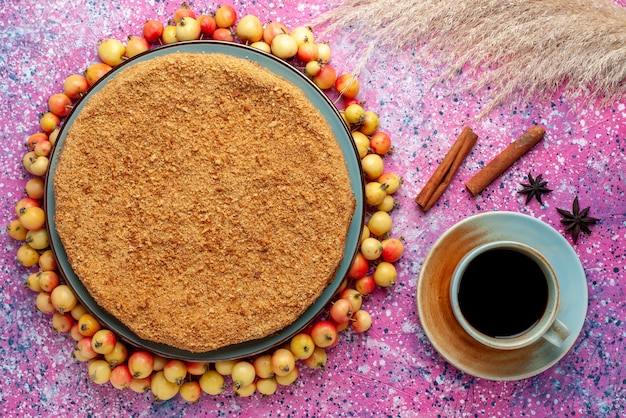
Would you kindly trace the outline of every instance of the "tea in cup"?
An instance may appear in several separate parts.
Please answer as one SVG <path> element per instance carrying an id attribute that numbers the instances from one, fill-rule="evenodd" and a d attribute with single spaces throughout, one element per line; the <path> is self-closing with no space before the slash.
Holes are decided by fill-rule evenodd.
<path id="1" fill-rule="evenodd" d="M 483 344 L 496 349 L 510 350 L 529 346 L 542 338 L 555 346 L 560 347 L 571 332 L 557 317 L 559 305 L 559 284 L 555 273 L 548 260 L 532 247 L 512 241 L 498 241 L 485 244 L 474 249 L 464 256 L 456 267 L 452 276 L 450 288 L 450 298 L 454 315 L 464 330 L 473 338 Z"/>

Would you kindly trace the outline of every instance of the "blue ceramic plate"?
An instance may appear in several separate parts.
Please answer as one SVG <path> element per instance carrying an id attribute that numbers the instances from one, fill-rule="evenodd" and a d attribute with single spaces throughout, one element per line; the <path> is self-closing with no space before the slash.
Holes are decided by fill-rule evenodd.
<path id="1" fill-rule="evenodd" d="M 434 244 L 425 258 L 419 275 L 417 287 L 417 307 L 422 328 L 436 350 L 452 365 L 469 374 L 491 380 L 517 380 L 531 377 L 553 366 L 568 352 L 575 342 L 583 326 L 587 310 L 588 293 L 585 272 L 573 248 L 561 234 L 549 225 L 531 216 L 512 212 L 489 212 L 472 216 L 458 223 L 445 232 Z M 556 347 L 542 339 L 524 348 L 509 350 L 497 350 L 477 342 L 465 332 L 454 316 L 451 305 L 449 288 L 452 274 L 460 259 L 475 247 L 494 241 L 510 241 L 522 243 L 534 248 L 550 262 L 558 278 L 560 287 L 560 300 L 558 318 L 572 331 L 561 347 Z"/>
<path id="2" fill-rule="evenodd" d="M 91 96 L 102 87 L 121 70 L 137 63 L 176 52 L 197 53 L 219 53 L 255 62 L 299 87 L 327 120 L 343 152 L 349 174 L 356 207 L 345 244 L 344 256 L 334 278 L 314 304 L 310 306 L 300 318 L 276 334 L 268 337 L 207 352 L 195 353 L 141 339 L 117 319 L 99 306 L 91 296 L 70 266 L 62 243 L 57 233 L 54 219 L 55 213 L 54 193 L 51 180 L 46 182 L 45 204 L 51 245 L 56 256 L 60 271 L 68 284 L 72 287 L 80 300 L 104 325 L 115 331 L 127 342 L 166 357 L 195 361 L 215 361 L 245 357 L 265 351 L 284 342 L 308 325 L 323 309 L 335 294 L 347 272 L 358 249 L 364 217 L 364 183 L 358 154 L 352 140 L 351 134 L 338 111 L 326 95 L 303 74 L 285 62 L 271 55 L 243 45 L 216 41 L 196 41 L 169 45 L 152 50 L 125 61 L 92 86 L 89 92 L 74 108 L 67 118 L 57 140 L 48 175 L 48 180 L 53 178 L 58 161 L 59 151 L 63 148 L 66 132 Z"/>

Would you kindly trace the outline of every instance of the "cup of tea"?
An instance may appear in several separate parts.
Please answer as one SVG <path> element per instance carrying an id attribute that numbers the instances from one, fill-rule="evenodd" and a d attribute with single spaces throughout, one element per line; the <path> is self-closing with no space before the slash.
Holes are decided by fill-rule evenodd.
<path id="1" fill-rule="evenodd" d="M 450 298 L 454 315 L 464 330 L 474 339 L 487 346 L 498 349 L 509 350 L 525 347 L 543 339 L 559 348 L 571 332 L 557 317 L 559 306 L 559 283 L 553 268 L 545 257 L 528 245 L 511 241 L 498 241 L 481 245 L 468 253 L 460 260 L 453 273 L 450 286 Z"/>

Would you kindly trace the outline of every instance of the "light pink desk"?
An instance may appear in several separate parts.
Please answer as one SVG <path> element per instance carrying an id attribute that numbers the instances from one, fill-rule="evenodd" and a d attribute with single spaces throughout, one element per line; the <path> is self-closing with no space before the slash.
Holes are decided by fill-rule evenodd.
<path id="1" fill-rule="evenodd" d="M 329 354 L 328 369 L 322 373 L 302 368 L 300 380 L 271 397 L 235 398 L 230 390 L 217 397 L 206 396 L 192 406 L 179 399 L 154 405 L 149 394 L 142 395 L 88 382 L 85 365 L 71 360 L 73 343 L 66 335 L 54 335 L 49 320 L 34 309 L 34 294 L 21 286 L 28 272 L 14 261 L 17 244 L 6 233 L 0 234 L 2 244 L 0 368 L 0 416 L 234 416 L 430 416 L 568 416 L 624 416 L 626 401 L 625 347 L 626 293 L 626 98 L 603 110 L 596 103 L 572 103 L 557 97 L 547 102 L 497 109 L 481 121 L 472 118 L 481 111 L 481 97 L 447 95 L 444 88 L 428 89 L 430 72 L 411 62 L 411 51 L 391 58 L 379 50 L 360 76 L 362 91 L 359 97 L 380 114 L 381 127 L 392 136 L 395 152 L 386 161 L 387 170 L 401 174 L 405 181 L 398 195 L 401 205 L 393 214 L 393 235 L 406 238 L 406 252 L 399 265 L 399 282 L 388 291 L 379 289 L 365 304 L 375 320 L 372 329 L 363 335 L 347 332 Z M 556 207 L 568 208 L 577 194 L 583 207 L 592 206 L 591 216 L 602 218 L 590 235 L 582 234 L 575 248 L 587 275 L 590 306 L 584 326 L 572 350 L 552 368 L 532 378 L 514 382 L 493 382 L 467 375 L 444 361 L 427 340 L 415 311 L 416 278 L 429 247 L 449 226 L 471 215 L 498 209 L 529 214 L 562 232 Z M 39 113 L 46 110 L 47 97 L 61 89 L 63 79 L 97 59 L 95 51 L 98 39 L 138 34 L 146 18 L 169 19 L 179 2 L 130 0 L 108 2 L 51 0 L 42 6 L 33 1 L 3 2 L 0 6 L 0 54 L 1 182 L 2 224 L 7 224 L 27 178 L 20 165 L 24 138 L 35 131 Z M 462 127 L 468 124 L 479 134 L 479 141 L 436 206 L 425 215 L 412 202 Z M 465 181 L 531 124 L 542 124 L 548 131 L 543 141 L 475 199 L 463 187 Z M 321 1 L 237 1 L 239 14 L 254 13 L 266 20 L 280 20 L 291 28 L 340 3 Z M 534 201 L 527 205 L 517 191 L 527 172 L 542 174 L 554 191 L 544 197 L 545 207 Z M 335 34 L 329 41 L 334 52 L 332 61 L 341 73 L 353 70 L 351 43 Z M 193 2 L 196 11 L 212 10 L 217 5 Z"/>

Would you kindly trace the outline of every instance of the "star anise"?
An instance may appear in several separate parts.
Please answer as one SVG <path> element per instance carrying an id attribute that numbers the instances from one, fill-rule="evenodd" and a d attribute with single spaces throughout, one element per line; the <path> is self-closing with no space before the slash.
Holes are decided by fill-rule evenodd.
<path id="1" fill-rule="evenodd" d="M 565 225 L 565 231 L 571 232 L 573 243 L 576 244 L 580 231 L 590 234 L 591 232 L 588 225 L 594 224 L 600 220 L 597 218 L 587 216 L 590 208 L 589 206 L 580 211 L 578 197 L 576 196 L 573 202 L 572 212 L 559 208 L 556 209 L 563 217 L 560 222 Z"/>
<path id="2" fill-rule="evenodd" d="M 529 183 L 519 183 L 524 187 L 517 193 L 525 194 L 527 195 L 525 204 L 526 203 L 527 205 L 534 196 L 540 204 L 543 205 L 542 198 L 542 194 L 548 193 L 553 190 L 546 188 L 548 181 L 543 181 L 542 174 L 540 174 L 534 179 L 530 172 L 528 176 Z"/>

